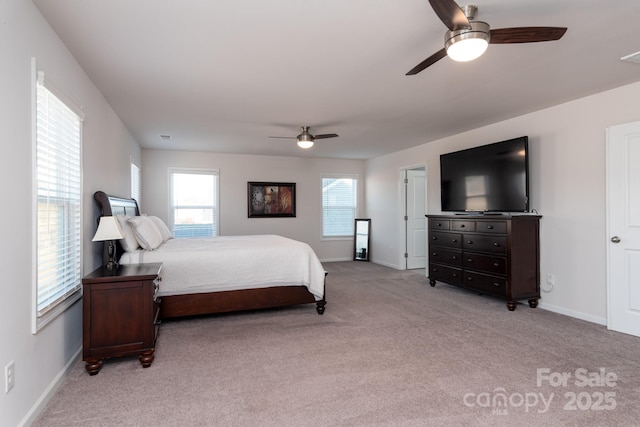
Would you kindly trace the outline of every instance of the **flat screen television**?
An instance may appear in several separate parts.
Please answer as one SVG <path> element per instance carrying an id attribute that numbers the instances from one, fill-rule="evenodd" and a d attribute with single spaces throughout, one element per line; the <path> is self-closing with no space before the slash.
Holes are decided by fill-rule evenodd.
<path id="1" fill-rule="evenodd" d="M 441 211 L 464 212 L 489 212 L 504 213 L 529 211 L 528 136 L 522 136 L 517 138 L 441 155 L 440 160 L 441 182 Z"/>

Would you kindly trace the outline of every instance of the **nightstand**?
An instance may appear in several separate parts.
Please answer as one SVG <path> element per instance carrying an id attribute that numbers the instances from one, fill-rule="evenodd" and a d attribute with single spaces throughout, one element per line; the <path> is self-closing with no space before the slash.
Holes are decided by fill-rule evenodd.
<path id="1" fill-rule="evenodd" d="M 154 359 L 155 344 L 159 329 L 160 299 L 157 294 L 162 272 L 162 262 L 136 265 L 121 265 L 115 270 L 108 270 L 102 266 L 83 278 L 83 359 L 86 363 L 85 368 L 90 375 L 95 375 L 100 371 L 104 359 L 123 356 L 138 355 L 143 368 L 149 367 Z"/>

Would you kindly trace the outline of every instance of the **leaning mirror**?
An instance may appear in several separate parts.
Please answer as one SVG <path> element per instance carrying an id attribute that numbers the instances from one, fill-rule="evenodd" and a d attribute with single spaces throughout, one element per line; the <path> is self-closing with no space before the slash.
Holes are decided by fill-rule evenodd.
<path id="1" fill-rule="evenodd" d="M 355 219 L 354 238 L 354 260 L 365 261 L 369 261 L 369 247 L 370 241 L 369 237 L 370 233 L 370 219 Z"/>

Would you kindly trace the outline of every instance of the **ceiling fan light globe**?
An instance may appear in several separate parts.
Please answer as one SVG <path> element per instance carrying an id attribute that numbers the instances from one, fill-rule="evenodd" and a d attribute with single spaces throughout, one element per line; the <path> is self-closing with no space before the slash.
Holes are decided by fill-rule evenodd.
<path id="1" fill-rule="evenodd" d="M 314 144 L 313 140 L 305 138 L 305 139 L 298 138 L 297 143 L 297 145 L 301 148 L 306 149 L 311 148 Z"/>
<path id="2" fill-rule="evenodd" d="M 490 38 L 490 28 L 488 24 L 480 21 L 471 22 L 472 30 L 448 31 L 445 36 L 445 46 L 447 54 L 451 59 L 460 62 L 467 62 L 478 58 L 487 50 Z"/>

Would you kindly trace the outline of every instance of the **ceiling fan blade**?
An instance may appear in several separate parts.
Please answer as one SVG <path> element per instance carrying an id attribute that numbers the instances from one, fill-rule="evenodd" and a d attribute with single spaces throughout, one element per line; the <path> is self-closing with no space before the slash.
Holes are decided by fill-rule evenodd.
<path id="1" fill-rule="evenodd" d="M 490 30 L 490 44 L 497 44 L 526 43 L 537 42 L 552 41 L 560 39 L 566 32 L 568 28 L 560 27 L 517 27 L 515 28 L 508 28 L 494 29 Z"/>
<path id="2" fill-rule="evenodd" d="M 440 19 L 451 31 L 455 31 L 465 29 L 471 29 L 471 26 L 465 14 L 459 6 L 454 0 L 429 0 L 430 3 L 435 13 Z"/>
<path id="3" fill-rule="evenodd" d="M 330 134 L 326 134 L 314 135 L 314 139 L 321 139 L 334 138 L 340 136 L 337 134 L 334 133 Z"/>
<path id="4" fill-rule="evenodd" d="M 413 75 L 417 74 L 433 64 L 439 60 L 447 56 L 446 50 L 447 49 L 443 48 L 423 61 L 408 72 L 407 71 L 406 75 Z"/>
<path id="5" fill-rule="evenodd" d="M 291 137 L 275 136 L 268 136 L 268 138 L 279 139 L 296 139 L 296 137 Z"/>

